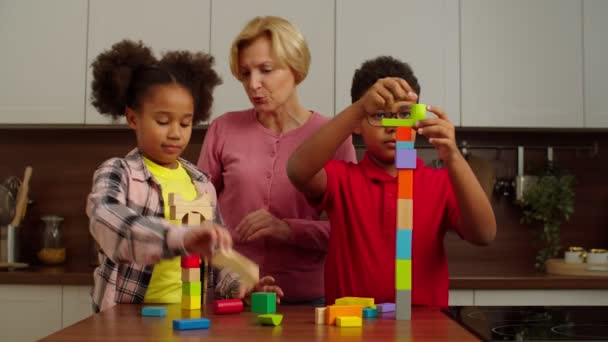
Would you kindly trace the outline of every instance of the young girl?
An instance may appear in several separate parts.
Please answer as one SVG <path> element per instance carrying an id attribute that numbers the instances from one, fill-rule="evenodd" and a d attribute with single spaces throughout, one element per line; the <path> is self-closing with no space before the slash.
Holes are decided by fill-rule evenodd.
<path id="1" fill-rule="evenodd" d="M 100 266 L 94 271 L 93 308 L 96 313 L 119 303 L 179 303 L 181 299 L 181 275 L 180 256 L 194 253 L 210 257 L 215 247 L 232 248 L 232 238 L 221 225 L 214 187 L 206 176 L 193 165 L 180 158 L 190 139 L 193 125 L 208 118 L 212 102 L 212 90 L 222 81 L 212 68 L 213 58 L 207 54 L 182 51 L 168 52 L 158 61 L 149 49 L 140 42 L 121 41 L 99 55 L 93 63 L 92 102 L 99 112 L 116 119 L 124 115 L 137 138 L 137 147 L 123 158 L 113 158 L 104 162 L 94 173 L 92 191 L 88 198 L 87 213 L 90 219 L 90 231 L 100 247 Z M 179 222 L 169 220 L 168 196 L 172 192 L 178 193 L 188 201 L 207 193 L 216 209 L 215 222 L 206 219 L 200 226 L 184 226 Z M 239 289 L 238 276 L 223 270 L 217 277 L 215 291 L 221 297 L 243 297 L 244 289 Z M 263 278 L 256 287 L 283 294 L 273 283 L 273 278 Z"/>

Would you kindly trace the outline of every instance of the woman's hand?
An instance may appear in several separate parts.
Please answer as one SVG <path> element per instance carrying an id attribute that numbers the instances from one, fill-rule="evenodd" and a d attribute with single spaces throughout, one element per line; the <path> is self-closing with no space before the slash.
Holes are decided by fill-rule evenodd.
<path id="1" fill-rule="evenodd" d="M 287 240 L 291 238 L 291 227 L 284 221 L 279 219 L 263 208 L 259 210 L 252 212 L 245 216 L 235 229 L 236 240 L 242 242 L 250 241 L 266 237 L 272 237 L 281 240 Z"/>

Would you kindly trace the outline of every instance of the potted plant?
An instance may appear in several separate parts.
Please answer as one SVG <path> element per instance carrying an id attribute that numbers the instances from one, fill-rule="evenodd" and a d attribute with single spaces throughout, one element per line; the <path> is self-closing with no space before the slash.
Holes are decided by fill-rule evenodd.
<path id="1" fill-rule="evenodd" d="M 543 248 L 539 250 L 536 256 L 535 268 L 539 270 L 544 270 L 546 261 L 550 258 L 557 256 L 561 248 L 560 239 L 560 227 L 562 223 L 570 218 L 574 211 L 574 188 L 575 180 L 574 176 L 566 173 L 557 169 L 553 163 L 549 162 L 544 170 L 538 177 L 537 181 L 533 184 L 524 192 L 523 197 L 519 204 L 523 209 L 523 216 L 521 221 L 525 223 L 532 224 L 537 222 L 542 224 L 542 229 L 540 235 L 541 240 L 544 244 Z"/>

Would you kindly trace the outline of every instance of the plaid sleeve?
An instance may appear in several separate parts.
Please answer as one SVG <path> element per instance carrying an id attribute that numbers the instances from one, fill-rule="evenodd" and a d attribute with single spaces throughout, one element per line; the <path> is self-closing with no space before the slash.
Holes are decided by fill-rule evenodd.
<path id="1" fill-rule="evenodd" d="M 238 274 L 237 274 L 226 269 L 216 269 L 216 276 L 214 277 L 216 280 L 214 295 L 215 293 L 215 299 L 226 299 L 237 298 L 239 294 L 240 283 Z"/>
<path id="2" fill-rule="evenodd" d="M 142 216 L 139 212 L 151 212 L 145 205 L 149 202 L 150 196 L 158 196 L 154 191 L 150 191 L 150 186 L 145 181 L 138 184 L 130 182 L 128 175 L 128 167 L 123 159 L 115 158 L 104 162 L 94 173 L 92 191 L 87 198 L 87 214 L 90 220 L 89 230 L 104 252 L 112 261 L 120 263 L 131 262 L 144 265 L 154 264 L 163 259 L 186 254 L 183 244 L 183 236 L 187 229 L 174 226 L 161 217 L 154 216 L 154 212 L 147 214 L 153 216 Z M 133 200 L 131 196 L 146 198 L 141 204 Z M 148 194 L 141 196 L 132 196 L 138 191 Z"/>

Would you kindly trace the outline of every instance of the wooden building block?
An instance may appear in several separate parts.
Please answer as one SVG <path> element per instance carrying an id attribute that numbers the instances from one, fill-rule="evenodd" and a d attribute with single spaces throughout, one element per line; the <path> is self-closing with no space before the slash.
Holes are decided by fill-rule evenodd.
<path id="1" fill-rule="evenodd" d="M 272 292 L 254 292 L 251 296 L 251 312 L 263 314 L 276 313 L 276 293 Z"/>
<path id="2" fill-rule="evenodd" d="M 326 307 L 319 307 L 315 308 L 315 324 L 321 325 L 326 324 Z"/>
<path id="3" fill-rule="evenodd" d="M 200 256 L 198 255 L 189 255 L 185 256 L 181 256 L 181 267 L 184 268 L 200 268 Z"/>
<path id="4" fill-rule="evenodd" d="M 413 141 L 414 132 L 413 131 L 410 127 L 397 127 L 396 132 L 396 141 Z"/>
<path id="5" fill-rule="evenodd" d="M 360 305 L 364 307 L 365 308 L 374 308 L 376 307 L 374 303 L 375 302 L 374 298 L 360 297 L 342 297 L 335 300 L 335 305 Z"/>
<path id="6" fill-rule="evenodd" d="M 396 260 L 396 272 L 395 276 L 396 280 L 396 290 L 411 290 L 411 260 Z"/>
<path id="7" fill-rule="evenodd" d="M 397 229 L 396 248 L 396 259 L 401 260 L 411 260 L 412 242 L 412 236 L 413 230 L 407 229 Z"/>
<path id="8" fill-rule="evenodd" d="M 413 199 L 413 169 L 398 169 L 398 177 L 397 179 L 398 183 L 398 198 L 403 199 Z"/>
<path id="9" fill-rule="evenodd" d="M 397 229 L 407 229 L 411 230 L 413 227 L 413 199 L 397 199 Z"/>
<path id="10" fill-rule="evenodd" d="M 377 304 L 377 312 L 379 313 L 394 312 L 395 310 L 395 303 L 380 303 L 382 304 Z"/>
<path id="11" fill-rule="evenodd" d="M 179 319 L 173 320 L 173 330 L 184 330 L 205 329 L 209 329 L 210 325 L 209 319 L 203 318 L 198 318 L 194 319 Z"/>
<path id="12" fill-rule="evenodd" d="M 151 317 L 162 317 L 166 316 L 166 307 L 152 306 L 144 306 L 142 309 L 142 316 Z"/>
<path id="13" fill-rule="evenodd" d="M 194 296 L 200 296 L 202 295 L 201 282 L 199 281 L 195 281 L 193 282 L 182 282 L 182 295 L 191 297 Z"/>
<path id="14" fill-rule="evenodd" d="M 378 316 L 378 312 L 377 308 L 364 308 L 362 312 L 362 317 L 365 318 L 374 318 Z"/>
<path id="15" fill-rule="evenodd" d="M 332 305 L 327 307 L 326 314 L 326 321 L 329 326 L 335 324 L 336 318 L 339 316 L 347 316 L 362 317 L 362 312 L 363 306 L 359 305 L 341 306 L 343 305 Z"/>
<path id="16" fill-rule="evenodd" d="M 417 151 L 414 149 L 395 149 L 395 167 L 398 169 L 415 169 L 417 161 Z"/>
<path id="17" fill-rule="evenodd" d="M 242 312 L 244 307 L 242 299 L 225 299 L 223 300 L 215 300 L 213 303 L 213 314 L 223 314 L 238 313 Z"/>
<path id="18" fill-rule="evenodd" d="M 205 220 L 202 214 L 193 212 L 191 212 L 186 214 L 186 221 L 185 223 L 190 226 L 194 226 L 199 225 Z"/>
<path id="19" fill-rule="evenodd" d="M 182 267 L 181 272 L 182 277 L 181 278 L 182 282 L 189 282 L 200 281 L 201 279 L 201 275 L 200 268 L 183 268 Z"/>
<path id="20" fill-rule="evenodd" d="M 201 296 L 188 296 L 182 295 L 182 301 L 181 305 L 182 309 L 187 310 L 194 310 L 201 309 Z"/>
<path id="21" fill-rule="evenodd" d="M 211 205 L 211 199 L 209 194 L 202 194 L 192 201 L 188 201 L 184 199 L 177 193 L 170 193 L 168 198 L 170 213 L 170 220 L 183 220 L 184 216 L 189 213 L 197 213 L 202 215 L 203 220 L 212 220 L 214 217 L 214 211 L 215 207 Z"/>
<path id="22" fill-rule="evenodd" d="M 338 316 L 336 319 L 336 325 L 342 327 L 358 327 L 362 326 L 362 318 L 360 317 L 348 316 Z"/>
<path id="23" fill-rule="evenodd" d="M 395 318 L 398 320 L 411 320 L 411 290 L 397 290 L 396 295 L 396 311 Z"/>
<path id="24" fill-rule="evenodd" d="M 268 325 L 277 326 L 281 324 L 283 318 L 283 314 L 262 314 L 257 316 L 258 322 L 263 325 Z"/>
<path id="25" fill-rule="evenodd" d="M 259 282 L 259 266 L 250 260 L 232 249 L 228 251 L 222 249 L 218 249 L 211 260 L 212 265 L 219 268 L 227 268 L 240 275 L 240 284 L 253 286 Z"/>

